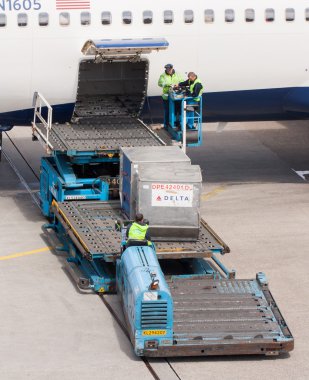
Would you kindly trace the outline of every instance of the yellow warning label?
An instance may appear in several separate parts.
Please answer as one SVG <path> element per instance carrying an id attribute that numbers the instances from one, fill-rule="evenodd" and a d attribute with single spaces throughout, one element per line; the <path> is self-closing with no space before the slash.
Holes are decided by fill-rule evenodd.
<path id="1" fill-rule="evenodd" d="M 162 335 L 160 336 L 165 335 L 166 335 L 166 330 L 144 330 L 142 334 L 144 336 Z"/>
<path id="2" fill-rule="evenodd" d="M 98 292 L 100 293 L 104 293 L 105 291 L 104 287 L 101 287 Z"/>

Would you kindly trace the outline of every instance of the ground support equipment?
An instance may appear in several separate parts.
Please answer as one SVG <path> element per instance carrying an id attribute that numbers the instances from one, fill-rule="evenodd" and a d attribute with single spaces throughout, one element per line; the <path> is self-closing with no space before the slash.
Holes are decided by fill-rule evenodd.
<path id="1" fill-rule="evenodd" d="M 122 250 L 123 234 L 115 227 L 115 223 L 122 225 L 127 219 L 121 208 L 120 203 L 116 201 L 103 202 L 99 201 L 81 201 L 59 202 L 53 201 L 51 212 L 54 221 L 46 226 L 49 228 L 53 228 L 61 241 L 65 250 L 69 253 L 69 270 L 75 272 L 74 277 L 79 287 L 92 289 L 97 292 L 115 292 L 115 272 L 112 268 L 117 258 L 121 256 Z M 211 229 L 202 219 L 199 241 L 193 242 L 155 242 L 157 257 L 161 260 L 175 260 L 180 259 L 184 260 L 192 258 L 201 259 L 206 257 L 211 258 L 215 265 L 218 254 L 229 252 L 229 248 Z M 236 273 L 226 270 L 226 275 L 233 277 Z M 204 264 L 202 259 L 199 265 Z"/>
<path id="2" fill-rule="evenodd" d="M 122 255 L 120 247 L 123 237 L 119 229 L 115 229 L 115 222 L 122 225 L 126 220 L 118 202 L 71 201 L 52 204 L 56 228 L 70 254 L 67 266 L 81 289 L 92 289 L 97 292 L 114 292 L 116 287 L 121 298 L 129 332 L 136 354 L 142 356 L 194 356 L 252 354 L 275 355 L 290 351 L 293 347 L 293 338 L 268 288 L 267 280 L 261 272 L 256 279 L 242 280 L 235 280 L 235 271 L 230 271 L 218 260 L 218 253 L 228 252 L 228 247 L 214 236 L 202 220 L 201 237 L 197 242 L 156 242 L 154 248 L 146 247 L 128 247 Z M 159 280 L 159 288 L 151 290 L 151 283 L 155 280 Z"/>
<path id="3" fill-rule="evenodd" d="M 246 354 L 278 355 L 292 350 L 294 343 L 293 338 L 268 288 L 267 281 L 263 273 L 258 273 L 256 279 L 238 280 L 227 276 L 209 259 L 180 260 L 168 269 L 168 263 L 164 260 L 159 263 L 155 252 L 149 247 L 129 247 L 117 261 L 117 288 L 120 295 L 131 340 L 136 354 L 140 356 L 166 357 L 187 356 L 239 355 Z M 177 274 L 177 270 L 183 270 L 184 274 Z M 177 268 L 181 265 L 182 269 Z"/>
<path id="4" fill-rule="evenodd" d="M 87 41 L 82 51 L 90 57 L 80 63 L 77 99 L 71 122 L 66 124 L 56 124 L 52 122 L 52 108 L 41 94 L 36 93 L 34 99 L 33 138 L 40 139 L 50 156 L 42 159 L 41 194 L 43 213 L 49 217 L 49 223 L 44 227 L 53 229 L 62 243 L 62 249 L 68 253 L 66 267 L 80 289 L 91 289 L 99 293 L 117 291 L 121 299 L 129 333 L 136 354 L 140 356 L 184 356 L 254 354 L 275 355 L 293 350 L 293 338 L 269 290 L 265 276 L 260 272 L 255 279 L 235 280 L 235 272 L 225 267 L 218 257 L 230 250 L 202 219 L 196 226 L 199 234 L 194 241 L 157 241 L 151 246 L 146 242 L 130 246 L 125 243 L 124 228 L 118 228 L 129 223 L 121 207 L 118 184 L 124 173 L 120 173 L 120 147 L 163 146 L 172 142 L 163 140 L 138 118 L 145 100 L 148 76 L 148 60 L 141 58 L 141 52 L 166 48 L 166 42 L 159 39 L 143 39 L 138 41 L 134 40 L 116 41 L 111 40 Z M 186 146 L 196 146 L 201 144 L 201 103 L 194 113 L 195 130 L 187 131 L 185 99 L 170 98 L 171 124 L 167 130 L 172 138 Z M 181 103 L 180 130 L 176 124 L 175 109 L 176 101 Z"/>
<path id="5" fill-rule="evenodd" d="M 184 91 L 176 90 L 171 90 L 169 93 L 169 123 L 166 127 L 167 131 L 171 135 L 173 139 L 179 142 L 184 146 L 194 147 L 202 145 L 202 102 L 200 96 L 197 101 L 191 97 L 186 96 Z M 193 128 L 188 128 L 188 124 L 192 124 Z"/>

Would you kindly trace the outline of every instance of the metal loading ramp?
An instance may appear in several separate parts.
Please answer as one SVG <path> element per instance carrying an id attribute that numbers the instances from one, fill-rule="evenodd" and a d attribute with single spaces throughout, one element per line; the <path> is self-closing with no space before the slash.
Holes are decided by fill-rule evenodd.
<path id="1" fill-rule="evenodd" d="M 85 60 L 80 63 L 77 94 L 75 106 L 71 122 L 63 124 L 53 123 L 53 109 L 41 94 L 36 93 L 34 99 L 35 114 L 33 124 L 33 134 L 35 138 L 39 139 L 48 152 L 62 152 L 72 156 L 87 153 L 94 155 L 102 153 L 119 151 L 121 147 L 155 146 L 170 143 L 171 139 L 164 135 L 164 141 L 139 119 L 146 97 L 148 78 L 148 61 L 141 58 L 136 62 L 120 55 L 117 59 L 110 61 Z M 45 111 L 47 107 L 47 118 Z"/>
<path id="2" fill-rule="evenodd" d="M 121 221 L 125 220 L 119 202 L 103 202 L 97 201 L 93 202 L 87 201 L 72 201 L 68 202 L 54 202 L 52 207 L 55 214 L 56 218 L 68 228 L 75 241 L 82 245 L 86 256 L 93 258 L 97 255 L 105 255 L 105 259 L 115 260 L 120 253 L 121 239 L 121 233 L 115 230 L 115 220 Z M 228 251 L 228 247 L 216 236 L 206 223 L 202 220 L 199 240 L 195 242 L 155 242 L 158 259 L 160 258 L 208 257 L 212 256 L 212 251 Z"/>
<path id="3" fill-rule="evenodd" d="M 192 356 L 257 354 L 274 355 L 293 350 L 293 338 L 267 287 L 260 284 L 258 280 L 212 279 L 192 279 L 175 277 L 167 280 L 173 300 L 174 308 L 173 345 L 168 347 L 161 347 L 157 350 L 147 350 L 145 356 Z"/>
<path id="4" fill-rule="evenodd" d="M 46 137 L 44 124 L 36 124 L 36 130 L 39 138 L 42 138 L 44 144 L 50 143 L 51 150 L 65 152 L 92 152 L 119 151 L 121 146 L 133 147 L 140 146 L 153 146 L 164 145 L 161 139 L 153 133 L 151 129 L 145 125 L 140 121 L 129 116 L 125 117 L 110 117 L 83 119 L 77 123 L 59 124 L 53 124 L 48 139 Z"/>

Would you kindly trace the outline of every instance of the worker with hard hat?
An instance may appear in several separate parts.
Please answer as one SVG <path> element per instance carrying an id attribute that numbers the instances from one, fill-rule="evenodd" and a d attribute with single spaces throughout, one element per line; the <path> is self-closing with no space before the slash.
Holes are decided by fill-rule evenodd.
<path id="1" fill-rule="evenodd" d="M 177 85 L 178 83 L 183 81 L 183 79 L 182 75 L 178 73 L 174 70 L 173 65 L 169 63 L 164 66 L 165 70 L 160 76 L 160 77 L 158 81 L 158 86 L 162 87 L 163 91 L 162 95 L 164 110 L 164 125 L 166 128 L 169 124 L 169 101 L 168 97 L 169 93 L 169 89 L 173 86 Z"/>

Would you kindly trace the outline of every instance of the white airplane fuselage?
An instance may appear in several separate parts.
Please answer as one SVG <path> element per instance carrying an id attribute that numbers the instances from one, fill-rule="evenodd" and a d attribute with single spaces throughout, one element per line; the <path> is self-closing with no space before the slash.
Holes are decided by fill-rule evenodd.
<path id="1" fill-rule="evenodd" d="M 79 64 L 85 57 L 80 50 L 87 40 L 159 37 L 165 38 L 169 43 L 169 49 L 159 52 L 153 52 L 149 55 L 150 67 L 148 90 L 152 116 L 157 117 L 163 111 L 159 110 L 161 89 L 157 83 L 166 63 L 171 63 L 186 78 L 186 72 L 195 71 L 204 85 L 204 116 L 211 121 L 258 120 L 305 118 L 309 116 L 309 25 L 305 15 L 308 2 L 304 0 L 293 1 L 281 0 L 197 0 L 193 2 L 178 0 L 147 2 L 139 0 L 105 2 L 96 0 L 90 0 L 90 9 L 81 3 L 81 9 L 56 10 L 57 0 L 0 0 L 0 13 L 5 15 L 7 25 L 0 27 L 1 58 L 0 63 L 0 126 L 25 125 L 31 123 L 33 93 L 38 90 L 54 106 L 65 113 L 76 101 Z M 112 18 L 111 25 L 102 25 L 101 16 L 102 11 L 110 11 Z M 63 27 L 59 22 L 60 12 L 69 12 L 70 24 Z M 122 11 L 132 11 L 133 20 L 131 24 L 123 24 Z M 153 12 L 152 24 L 143 24 L 143 13 L 146 9 Z M 191 23 L 184 23 L 184 10 L 193 10 L 195 20 Z M 92 22 L 88 25 L 81 25 L 81 12 L 90 12 Z M 173 23 L 163 23 L 164 10 L 173 10 Z M 41 12 L 48 13 L 49 21 L 47 26 L 40 26 L 38 20 Z M 204 17 L 205 9 L 214 10 L 214 22 L 206 23 Z M 234 10 L 236 19 L 232 22 L 225 21 L 225 12 L 228 8 Z M 18 26 L 17 19 L 20 12 L 28 16 L 27 26 Z M 265 11 L 270 8 L 276 12 L 274 21 L 265 21 Z M 245 9 L 254 9 L 254 21 L 246 22 Z M 295 11 L 295 21 L 286 21 L 286 8 Z"/>

